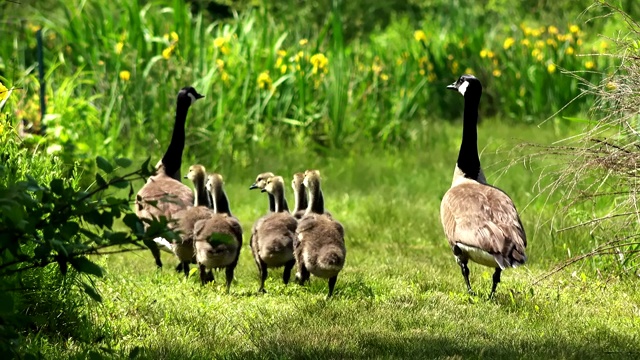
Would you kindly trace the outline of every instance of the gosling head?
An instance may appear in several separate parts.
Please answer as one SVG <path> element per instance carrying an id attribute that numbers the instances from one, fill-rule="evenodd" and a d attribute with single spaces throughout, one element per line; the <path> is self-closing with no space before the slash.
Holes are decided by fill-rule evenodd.
<path id="1" fill-rule="evenodd" d="M 215 189 L 219 189 L 223 187 L 224 183 L 223 176 L 217 173 L 210 173 L 207 178 L 206 187 L 208 191 L 213 193 Z"/>
<path id="2" fill-rule="evenodd" d="M 302 185 L 303 187 L 304 177 L 305 177 L 304 173 L 295 173 L 293 176 L 292 183 L 293 184 L 291 184 L 294 191 L 297 191 Z"/>
<path id="3" fill-rule="evenodd" d="M 178 94 L 178 102 L 180 103 L 184 103 L 190 105 L 191 105 L 196 101 L 204 97 L 204 95 L 199 94 L 193 87 L 189 86 L 181 89 Z"/>
<path id="4" fill-rule="evenodd" d="M 304 178 L 303 182 L 304 186 L 305 186 L 311 190 L 317 189 L 319 187 L 320 183 L 320 171 L 318 170 L 306 170 L 304 174 Z"/>
<path id="5" fill-rule="evenodd" d="M 251 190 L 256 189 L 261 189 L 261 190 L 265 188 L 267 180 L 268 179 L 275 176 L 276 175 L 270 172 L 264 172 L 266 173 L 262 173 L 257 176 L 255 182 L 251 185 L 249 189 Z"/>
<path id="6" fill-rule="evenodd" d="M 195 183 L 204 183 L 206 176 L 206 170 L 204 166 L 196 164 L 189 167 L 188 173 L 183 178 L 188 179 Z"/>
<path id="7" fill-rule="evenodd" d="M 267 179 L 266 182 L 265 188 L 260 191 L 263 192 L 267 192 L 273 195 L 281 195 L 284 190 L 284 179 L 280 176 L 274 176 Z"/>
<path id="8" fill-rule="evenodd" d="M 447 89 L 452 90 L 456 90 L 464 96 L 468 94 L 473 94 L 477 96 L 482 93 L 482 86 L 479 80 L 475 76 L 466 74 L 468 75 L 462 75 L 457 81 L 452 84 L 447 86 Z"/>

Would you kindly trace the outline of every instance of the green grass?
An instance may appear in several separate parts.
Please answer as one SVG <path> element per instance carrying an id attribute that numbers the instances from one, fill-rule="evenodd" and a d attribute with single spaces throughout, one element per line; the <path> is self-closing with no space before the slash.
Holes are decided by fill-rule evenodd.
<path id="1" fill-rule="evenodd" d="M 504 273 L 495 301 L 486 300 L 491 284 L 491 269 L 471 264 L 471 282 L 479 296 L 466 295 L 463 279 L 444 237 L 439 218 L 439 200 L 450 185 L 460 134 L 459 124 L 429 123 L 416 131 L 417 140 L 405 150 L 374 151 L 356 155 L 313 156 L 303 151 L 259 155 L 253 168 L 220 166 L 234 213 L 241 220 L 246 235 L 231 293 L 227 295 L 221 282 L 201 288 L 196 274 L 185 280 L 172 269 L 176 261 L 164 253 L 165 268 L 158 272 L 148 251 L 98 258 L 108 275 L 96 285 L 105 301 L 84 307 L 80 314 L 89 319 L 76 339 L 29 336 L 26 346 L 48 358 L 84 358 L 109 348 L 108 358 L 127 358 L 132 351 L 144 358 L 183 359 L 309 358 L 318 359 L 359 358 L 569 358 L 574 359 L 633 358 L 639 357 L 640 293 L 637 280 L 624 277 L 610 279 L 605 270 L 609 263 L 603 260 L 585 261 L 535 286 L 532 282 L 566 257 L 569 248 L 574 255 L 591 247 L 594 240 L 584 231 L 554 234 L 547 223 L 555 212 L 553 201 L 545 205 L 544 196 L 535 199 L 534 185 L 544 164 L 533 162 L 531 168 L 518 165 L 502 170 L 513 146 L 529 139 L 545 144 L 574 132 L 562 124 L 537 128 L 523 125 L 509 126 L 496 121 L 484 121 L 480 127 L 480 149 L 484 149 L 482 159 L 489 181 L 511 194 L 521 213 L 529 238 L 528 265 Z M 270 170 L 289 178 L 293 172 L 315 167 L 322 171 L 327 208 L 345 225 L 348 261 L 338 279 L 334 298 L 326 301 L 327 282 L 313 277 L 308 287 L 281 284 L 282 270 L 272 270 L 266 284 L 267 294 L 257 295 L 258 275 L 247 244 L 252 223 L 265 212 L 267 206 L 266 195 L 247 190 L 257 173 Z M 198 160 L 212 169 L 215 158 Z"/>

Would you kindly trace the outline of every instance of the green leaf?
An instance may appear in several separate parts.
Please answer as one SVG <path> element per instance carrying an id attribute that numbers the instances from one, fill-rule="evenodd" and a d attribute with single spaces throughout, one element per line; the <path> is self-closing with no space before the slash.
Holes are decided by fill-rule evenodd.
<path id="1" fill-rule="evenodd" d="M 120 180 L 113 182 L 110 184 L 117 188 L 122 189 L 124 189 L 128 187 L 130 183 L 129 181 L 125 180 Z"/>
<path id="2" fill-rule="evenodd" d="M 128 226 L 129 228 L 135 232 L 142 226 L 142 223 L 136 214 L 132 213 L 129 213 L 124 216 L 123 220 L 124 224 Z"/>
<path id="3" fill-rule="evenodd" d="M 53 179 L 52 181 L 51 179 L 50 186 L 51 190 L 54 194 L 61 195 L 64 193 L 64 184 L 62 179 Z"/>
<path id="4" fill-rule="evenodd" d="M 71 265 L 78 271 L 82 273 L 85 273 L 101 277 L 103 276 L 103 271 L 101 267 L 83 256 L 81 257 L 77 257 L 70 260 Z"/>
<path id="5" fill-rule="evenodd" d="M 97 166 L 106 173 L 109 174 L 109 173 L 113 172 L 113 166 L 104 158 L 100 156 L 97 156 L 96 159 Z"/>
<path id="6" fill-rule="evenodd" d="M 115 163 L 119 166 L 123 168 L 127 168 L 132 165 L 132 160 L 131 160 L 127 158 L 116 158 L 115 161 Z"/>
<path id="7" fill-rule="evenodd" d="M 61 235 L 65 237 L 65 239 L 72 239 L 76 234 L 77 236 L 80 227 L 78 223 L 74 222 L 66 222 L 60 227 L 59 231 Z"/>
<path id="8" fill-rule="evenodd" d="M 107 183 L 104 178 L 99 174 L 101 173 L 96 173 L 96 181 L 97 185 L 101 188 L 103 188 L 107 187 Z"/>

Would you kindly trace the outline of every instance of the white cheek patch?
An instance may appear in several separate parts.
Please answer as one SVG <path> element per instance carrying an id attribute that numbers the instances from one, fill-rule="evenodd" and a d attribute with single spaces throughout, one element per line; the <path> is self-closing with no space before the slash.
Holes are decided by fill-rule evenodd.
<path id="1" fill-rule="evenodd" d="M 458 87 L 458 91 L 464 96 L 466 92 L 467 88 L 469 84 L 469 82 L 468 81 L 464 81 L 464 83 L 463 83 Z"/>
<path id="2" fill-rule="evenodd" d="M 197 100 L 195 96 L 193 94 L 189 93 L 187 93 L 187 94 L 191 100 L 191 104 L 192 104 Z"/>

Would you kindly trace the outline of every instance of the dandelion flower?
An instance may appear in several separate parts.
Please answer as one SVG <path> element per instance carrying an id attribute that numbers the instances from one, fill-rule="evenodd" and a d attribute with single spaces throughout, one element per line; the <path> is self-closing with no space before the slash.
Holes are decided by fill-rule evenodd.
<path id="1" fill-rule="evenodd" d="M 545 42 L 541 40 L 537 40 L 535 43 L 535 47 L 540 49 L 545 47 Z"/>
<path id="2" fill-rule="evenodd" d="M 617 87 L 617 85 L 613 82 L 609 81 L 605 86 L 606 90 L 611 91 L 615 90 Z M 1 95 L 0 97 L 1 99 Z"/>
<path id="3" fill-rule="evenodd" d="M 219 69 L 223 69 L 225 64 L 224 60 L 220 59 L 217 59 L 216 62 L 216 64 Z"/>
<path id="4" fill-rule="evenodd" d="M 229 81 L 229 76 L 227 72 L 223 71 L 222 70 L 220 77 L 220 78 L 224 83 L 228 83 Z"/>
<path id="5" fill-rule="evenodd" d="M 218 38 L 214 39 L 214 45 L 216 48 L 220 48 L 224 46 L 226 43 L 227 42 L 225 38 L 223 37 L 216 37 Z"/>
<path id="6" fill-rule="evenodd" d="M 179 41 L 179 37 L 177 33 L 174 31 L 173 30 L 170 34 L 171 39 L 173 42 L 177 42 Z"/>
<path id="7" fill-rule="evenodd" d="M 488 50 L 484 49 L 482 49 L 480 53 L 480 57 L 482 58 L 486 58 L 488 55 Z"/>
<path id="8" fill-rule="evenodd" d="M 547 30 L 548 33 L 554 35 L 559 33 L 558 28 L 552 25 L 548 27 Z"/>
<path id="9" fill-rule="evenodd" d="M 419 72 L 420 75 L 424 76 L 426 73 L 424 69 L 420 69 Z"/>
<path id="10" fill-rule="evenodd" d="M 487 57 L 491 59 L 492 58 L 494 58 L 495 54 L 493 51 L 488 51 L 487 53 Z"/>
<path id="11" fill-rule="evenodd" d="M 120 71 L 119 76 L 122 81 L 129 81 L 131 76 L 130 72 L 126 70 L 122 70 L 124 71 Z"/>
<path id="12" fill-rule="evenodd" d="M 583 40 L 582 39 L 578 39 L 576 42 L 576 43 L 577 46 L 581 46 L 583 44 Z"/>
<path id="13" fill-rule="evenodd" d="M 382 73 L 380 76 L 380 79 L 385 82 L 389 80 L 389 76 L 386 74 Z"/>
<path id="14" fill-rule="evenodd" d="M 474 73 L 474 71 L 470 68 L 466 68 L 464 72 L 466 74 L 468 74 L 473 75 Z"/>
<path id="15" fill-rule="evenodd" d="M 41 25 L 29 24 L 28 23 L 28 27 L 30 31 L 35 33 L 35 32 L 39 31 L 42 27 Z"/>
<path id="16" fill-rule="evenodd" d="M 580 29 L 577 25 L 573 24 L 569 26 L 569 31 L 573 34 L 577 34 L 580 30 Z"/>
<path id="17" fill-rule="evenodd" d="M 547 69 L 548 73 L 552 74 L 553 73 L 556 71 L 556 65 L 552 63 L 551 63 L 547 65 Z"/>
<path id="18" fill-rule="evenodd" d="M 507 40 L 506 38 L 503 44 L 503 47 L 505 50 L 510 48 L 510 47 L 514 45 L 515 41 L 516 40 L 512 37 L 508 37 Z"/>
<path id="19" fill-rule="evenodd" d="M 589 61 L 585 62 L 585 68 L 588 69 L 593 69 L 595 67 L 595 63 L 592 61 Z"/>
<path id="20" fill-rule="evenodd" d="M 299 45 L 302 46 L 306 46 L 304 45 L 308 44 L 308 39 L 302 39 L 299 41 Z"/>
<path id="21" fill-rule="evenodd" d="M 558 46 L 557 45 L 556 41 L 554 39 L 550 38 L 549 37 L 546 41 L 547 45 L 554 47 Z"/>
<path id="22" fill-rule="evenodd" d="M 526 47 L 528 47 L 532 44 L 531 43 L 529 39 L 525 39 L 521 40 L 520 44 Z"/>
<path id="23" fill-rule="evenodd" d="M 123 47 L 124 46 L 123 42 L 118 42 L 115 46 L 115 53 L 119 55 L 120 54 L 122 53 Z"/>
<path id="24" fill-rule="evenodd" d="M 278 49 L 277 54 L 278 56 L 283 57 L 287 55 L 287 51 L 285 50 L 281 50 L 283 49 L 279 50 Z"/>
<path id="25" fill-rule="evenodd" d="M 540 36 L 542 32 L 538 29 L 535 29 L 531 30 L 531 35 L 534 37 L 538 37 Z"/>
<path id="26" fill-rule="evenodd" d="M 415 40 L 419 42 L 424 42 L 427 40 L 426 33 L 422 30 L 416 30 L 413 35 Z"/>
<path id="27" fill-rule="evenodd" d="M 287 70 L 287 65 L 284 64 L 280 66 L 280 70 L 281 74 L 285 74 Z"/>
<path id="28" fill-rule="evenodd" d="M 574 54 L 574 50 L 573 47 L 569 46 L 565 51 L 565 54 L 568 55 L 572 55 Z"/>
<path id="29" fill-rule="evenodd" d="M 259 89 L 270 89 L 272 84 L 272 80 L 269 74 L 269 70 L 265 71 L 264 71 L 258 75 L 257 81 Z"/>
<path id="30" fill-rule="evenodd" d="M 501 75 L 501 71 L 498 69 L 494 69 L 492 73 L 494 77 L 500 77 Z"/>

